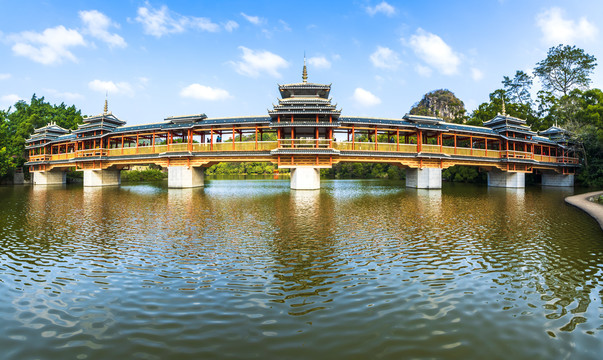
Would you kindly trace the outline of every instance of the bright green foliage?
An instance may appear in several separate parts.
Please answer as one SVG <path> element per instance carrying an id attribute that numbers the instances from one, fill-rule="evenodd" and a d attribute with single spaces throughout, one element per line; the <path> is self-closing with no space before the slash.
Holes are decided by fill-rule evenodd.
<path id="1" fill-rule="evenodd" d="M 514 103 L 508 98 L 504 89 L 498 89 L 489 95 L 490 102 L 480 104 L 477 109 L 473 111 L 467 123 L 470 125 L 482 126 L 484 122 L 493 119 L 498 114 L 502 113 L 502 100 L 504 97 L 505 105 L 505 114 L 525 120 L 529 126 L 538 122 L 537 115 L 532 108 L 529 103 Z"/>
<path id="2" fill-rule="evenodd" d="M 167 178 L 167 174 L 159 169 L 147 169 L 145 170 L 136 170 L 122 171 L 121 177 L 122 181 L 127 182 L 152 181 L 162 180 Z"/>
<path id="3" fill-rule="evenodd" d="M 561 44 L 549 49 L 546 59 L 538 62 L 534 70 L 535 75 L 539 77 L 542 82 L 545 89 L 551 91 L 556 91 L 566 95 L 574 88 L 584 88 L 588 86 L 591 80 L 590 75 L 597 64 L 595 57 L 584 52 L 584 50 L 575 46 L 563 45 Z"/>
<path id="4" fill-rule="evenodd" d="M 12 159 L 9 153 L 5 147 L 1 147 L 3 148 L 0 148 L 0 178 L 7 175 L 12 167 L 14 166 L 13 163 Z"/>
<path id="5" fill-rule="evenodd" d="M 443 170 L 442 177 L 448 181 L 453 182 L 462 182 L 481 183 L 485 183 L 487 178 L 485 173 L 480 173 L 476 167 L 457 165 Z"/>
<path id="6" fill-rule="evenodd" d="M 243 175 L 247 174 L 252 175 L 272 175 L 276 167 L 274 164 L 265 162 L 251 162 L 233 163 L 223 162 L 212 166 L 206 170 L 206 174 L 211 175 Z M 283 173 L 284 172 L 281 168 L 280 172 Z"/>
<path id="7" fill-rule="evenodd" d="M 29 105 L 24 101 L 20 101 L 7 111 L 0 111 L 0 148 L 5 148 L 8 154 L 15 157 L 13 166 L 21 166 L 26 162 L 25 145 L 25 140 L 33 133 L 34 129 L 44 126 L 49 123 L 54 122 L 61 127 L 69 129 L 76 129 L 77 125 L 82 123 L 81 111 L 72 106 L 68 107 L 63 103 L 59 105 L 52 105 L 44 101 L 44 97 L 38 98 L 34 94 Z"/>
<path id="8" fill-rule="evenodd" d="M 392 165 L 377 163 L 339 163 L 334 165 L 331 169 L 325 169 L 321 170 L 321 175 L 327 177 L 341 179 L 355 179 L 376 178 L 399 179 L 405 179 L 405 172 L 404 170 Z"/>
<path id="9" fill-rule="evenodd" d="M 530 104 L 531 102 L 530 89 L 533 83 L 532 79 L 529 75 L 522 71 L 518 70 L 515 75 L 516 76 L 512 79 L 505 75 L 502 82 L 506 91 L 505 95 L 512 103 Z"/>

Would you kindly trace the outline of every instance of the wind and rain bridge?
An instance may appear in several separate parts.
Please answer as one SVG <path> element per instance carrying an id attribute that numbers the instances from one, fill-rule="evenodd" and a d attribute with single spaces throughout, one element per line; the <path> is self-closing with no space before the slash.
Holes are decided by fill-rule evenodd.
<path id="1" fill-rule="evenodd" d="M 171 189 L 203 186 L 205 168 L 221 162 L 270 162 L 291 170 L 291 189 L 320 189 L 320 169 L 344 162 L 388 163 L 406 169 L 406 187 L 438 190 L 442 183 L 442 169 L 455 165 L 475 166 L 488 173 L 488 186 L 519 188 L 525 186 L 525 173 L 542 173 L 542 184 L 550 186 L 573 186 L 575 171 L 579 164 L 567 132 L 555 126 L 539 134 L 532 131 L 523 120 L 500 113 L 481 127 L 450 123 L 435 117 L 407 115 L 399 119 L 343 116 L 329 97 L 331 85 L 307 82 L 307 72 L 304 64 L 302 83 L 279 85 L 280 98 L 266 116 L 251 116 L 220 118 L 210 118 L 203 114 L 167 117 L 163 122 L 129 126 L 108 111 L 107 102 L 101 115 L 86 118 L 76 130 L 70 131 L 52 123 L 36 130 L 25 143 L 29 158 L 26 164 L 32 173 L 34 185 L 65 183 L 67 170 L 83 171 L 84 186 L 107 186 L 120 184 L 120 171 L 136 165 L 157 165 L 168 169 L 168 185 Z"/>

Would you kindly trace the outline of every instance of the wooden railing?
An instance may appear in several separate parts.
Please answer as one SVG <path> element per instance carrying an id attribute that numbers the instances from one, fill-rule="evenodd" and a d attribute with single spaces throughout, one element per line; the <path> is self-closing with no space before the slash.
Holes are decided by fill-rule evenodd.
<path id="1" fill-rule="evenodd" d="M 414 144 L 360 142 L 345 142 L 326 139 L 282 139 L 278 141 L 257 141 L 206 143 L 181 143 L 107 149 L 103 148 L 79 150 L 73 152 L 58 154 L 34 155 L 30 156 L 29 161 L 51 161 L 90 157 L 107 156 L 111 157 L 178 152 L 191 152 L 195 153 L 212 152 L 240 152 L 267 151 L 279 148 L 284 149 L 326 149 L 330 148 L 341 151 L 392 152 L 417 154 L 419 146 Z M 528 152 L 456 147 L 427 144 L 420 145 L 421 153 L 442 154 L 453 156 L 462 156 L 484 158 L 502 158 L 525 159 L 553 163 L 578 164 L 578 159 L 571 157 L 560 157 L 536 154 Z"/>
<path id="2" fill-rule="evenodd" d="M 279 139 L 280 143 L 280 148 L 289 148 L 287 149 L 295 148 L 306 149 L 317 148 L 321 148 L 323 149 L 332 147 L 329 145 L 334 141 L 327 139 Z"/>

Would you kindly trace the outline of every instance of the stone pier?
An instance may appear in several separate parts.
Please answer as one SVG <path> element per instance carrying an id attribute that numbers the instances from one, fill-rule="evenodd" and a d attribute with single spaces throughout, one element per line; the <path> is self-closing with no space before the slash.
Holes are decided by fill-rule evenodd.
<path id="1" fill-rule="evenodd" d="M 114 169 L 107 169 L 103 170 L 83 170 L 83 185 L 86 187 L 113 186 L 118 186 L 121 182 L 121 174 L 120 170 Z"/>
<path id="2" fill-rule="evenodd" d="M 201 167 L 175 166 L 168 166 L 168 188 L 183 188 L 204 187 L 204 169 Z"/>
<path id="3" fill-rule="evenodd" d="M 47 185 L 66 184 L 66 172 L 61 170 L 50 170 L 48 171 L 36 171 L 32 173 L 33 181 L 33 185 Z"/>
<path id="4" fill-rule="evenodd" d="M 420 189 L 442 189 L 442 168 L 425 168 L 421 169 L 415 168 L 407 168 L 406 171 L 406 187 Z"/>
<path id="5" fill-rule="evenodd" d="M 313 190 L 320 189 L 320 168 L 308 166 L 292 167 L 291 172 L 290 188 L 294 190 Z"/>
<path id="6" fill-rule="evenodd" d="M 574 187 L 574 174 L 566 174 L 568 175 L 553 173 L 542 173 L 542 186 L 563 187 Z"/>
<path id="7" fill-rule="evenodd" d="M 525 173 L 521 172 L 505 172 L 498 169 L 494 169 L 488 172 L 488 186 L 494 187 L 513 188 L 525 188 Z"/>

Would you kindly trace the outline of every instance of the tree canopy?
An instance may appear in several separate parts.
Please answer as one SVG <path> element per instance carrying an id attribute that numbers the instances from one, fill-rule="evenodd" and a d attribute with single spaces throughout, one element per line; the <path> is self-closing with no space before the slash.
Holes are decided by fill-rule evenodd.
<path id="1" fill-rule="evenodd" d="M 514 78 L 512 79 L 505 75 L 502 82 L 503 83 L 506 97 L 511 101 L 517 103 L 526 104 L 531 102 L 530 90 L 533 83 L 531 76 L 527 74 L 523 71 L 517 70 Z"/>
<path id="2" fill-rule="evenodd" d="M 597 64 L 595 57 L 584 52 L 584 50 L 573 46 L 559 44 L 558 46 L 550 48 L 545 59 L 537 63 L 533 73 L 541 79 L 544 89 L 552 91 L 556 91 L 564 95 L 568 95 L 571 90 L 575 88 L 587 88 L 591 80 L 590 75 Z"/>
<path id="3" fill-rule="evenodd" d="M 82 121 L 81 111 L 74 106 L 66 106 L 63 102 L 59 105 L 52 105 L 45 101 L 44 97 L 38 98 L 34 93 L 29 104 L 24 101 L 19 101 L 7 111 L 0 111 L 0 177 L 4 176 L 8 173 L 8 169 L 15 166 L 21 166 L 26 162 L 25 145 L 25 140 L 33 133 L 34 129 L 41 127 L 53 122 L 62 127 L 68 129 L 75 129 Z"/>

